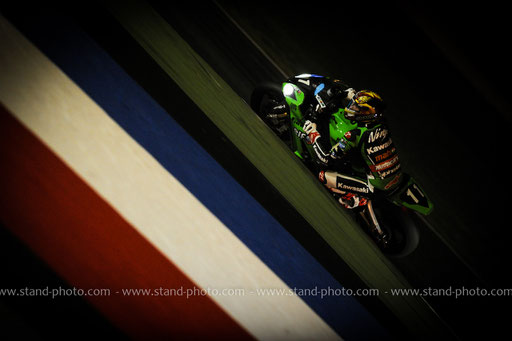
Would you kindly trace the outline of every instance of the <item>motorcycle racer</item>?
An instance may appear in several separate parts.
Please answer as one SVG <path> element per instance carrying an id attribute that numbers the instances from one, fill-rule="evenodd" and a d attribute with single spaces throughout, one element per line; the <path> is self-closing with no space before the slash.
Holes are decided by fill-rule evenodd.
<path id="1" fill-rule="evenodd" d="M 358 207 L 364 207 L 375 190 L 370 180 L 379 178 L 380 190 L 391 190 L 397 186 L 401 179 L 400 165 L 397 153 L 383 118 L 383 113 L 385 106 L 381 96 L 374 92 L 367 90 L 356 91 L 339 80 L 317 75 L 304 74 L 289 78 L 283 88 L 283 95 L 295 96 L 291 89 L 287 89 L 288 83 L 304 93 L 304 100 L 298 106 L 304 117 L 303 133 L 303 141 L 312 147 L 316 156 L 314 163 L 315 172 L 322 183 L 328 188 L 344 207 L 352 209 Z M 337 122 L 337 129 L 342 130 L 343 136 L 335 141 L 330 134 L 330 123 L 332 119 L 332 114 L 337 112 L 341 109 L 344 122 Z M 343 162 L 363 165 L 365 176 L 345 173 L 339 170 Z M 274 107 L 274 112 L 282 112 L 287 110 L 286 104 Z"/>

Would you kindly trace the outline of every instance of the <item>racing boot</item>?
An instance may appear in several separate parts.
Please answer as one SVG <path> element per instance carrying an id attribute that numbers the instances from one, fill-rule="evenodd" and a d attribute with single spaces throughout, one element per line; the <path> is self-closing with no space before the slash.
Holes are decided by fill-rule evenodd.
<path id="1" fill-rule="evenodd" d="M 368 204 L 368 200 L 366 198 L 356 195 L 357 194 L 347 192 L 346 194 L 339 196 L 341 197 L 337 200 L 342 204 L 342 206 L 348 209 L 363 208 Z"/>

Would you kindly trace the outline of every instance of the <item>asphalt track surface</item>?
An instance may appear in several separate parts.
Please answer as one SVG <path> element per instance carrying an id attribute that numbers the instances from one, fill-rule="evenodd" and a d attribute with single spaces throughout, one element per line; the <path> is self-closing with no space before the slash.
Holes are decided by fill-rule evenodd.
<path id="1" fill-rule="evenodd" d="M 379 288 L 408 286 L 400 274 L 391 270 L 392 266 L 368 241 L 346 215 L 326 194 L 311 177 L 309 173 L 292 158 L 284 145 L 275 139 L 240 98 L 229 88 L 225 85 L 223 80 L 190 49 L 162 18 L 147 7 L 135 4 L 130 8 L 113 8 L 116 17 L 130 33 L 201 109 L 222 131 L 236 146 L 292 205 L 309 223 L 337 253 L 348 261 L 362 279 Z M 444 328 L 420 298 L 416 297 L 388 297 L 383 297 L 410 331 L 419 334 L 429 333 L 438 334 Z M 276 172 L 276 169 L 294 169 L 294 173 Z M 354 247 L 358 250 L 367 249 L 365 253 L 354 253 Z M 175 63 L 188 66 L 179 68 L 174 67 Z M 191 117 L 191 112 L 187 110 L 182 113 Z M 346 230 L 339 230 L 340 224 L 346 226 Z M 303 187 L 295 187 L 296 183 L 302 183 Z M 352 240 L 353 244 L 347 246 L 347 240 Z M 289 226 L 288 231 L 294 230 Z"/>
<path id="2" fill-rule="evenodd" d="M 334 53 L 331 36 L 341 29 L 340 38 L 350 41 L 350 50 L 362 50 L 367 42 L 364 38 L 375 32 L 373 26 L 361 27 L 367 30 L 360 40 L 354 37 L 355 26 L 333 27 L 320 20 L 304 26 L 293 24 L 306 22 L 308 18 L 281 8 L 240 8 L 231 4 L 222 4 L 224 8 L 259 46 L 260 51 L 216 5 L 210 4 L 200 8 L 167 8 L 162 5 L 155 5 L 163 16 L 207 63 L 247 102 L 254 85 L 267 80 L 278 81 L 283 79 L 276 65 L 289 75 L 305 72 L 340 75 L 356 88 L 367 86 L 380 90 L 395 109 L 389 120 L 404 165 L 425 187 L 436 205 L 436 212 L 428 218 L 431 228 L 422 228 L 420 249 L 407 258 L 390 260 L 414 288 L 456 288 L 505 288 L 510 285 L 509 278 L 499 264 L 507 264 L 510 259 L 506 250 L 507 233 L 503 233 L 501 210 L 498 202 L 494 202 L 492 213 L 481 208 L 483 198 L 496 198 L 498 166 L 497 161 L 507 145 L 503 134 L 508 118 L 500 115 L 453 68 L 411 22 L 401 22 L 400 27 L 381 26 L 379 44 L 392 47 L 393 54 L 373 59 L 368 55 Z M 212 127 L 207 118 L 202 121 L 183 115 L 174 118 L 270 212 L 345 286 L 357 288 L 365 285 L 350 268 L 271 185 L 220 131 Z M 78 15 L 83 26 L 150 94 L 162 103 L 167 103 L 168 90 L 180 91 L 141 50 L 131 49 L 132 55 L 127 57 L 126 46 L 133 48 L 134 42 L 127 38 L 119 27 L 106 27 L 111 18 L 106 19 L 102 25 L 92 25 Z M 458 336 L 465 339 L 476 335 L 499 334 L 503 321 L 496 309 L 506 303 L 505 298 L 480 298 L 427 297 L 427 301 Z M 362 302 L 400 335 L 400 321 L 385 315 L 390 312 L 381 302 L 367 298 Z M 456 109 L 447 96 L 432 96 L 433 90 L 439 92 L 439 75 L 452 93 L 461 94 L 473 100 Z M 475 128 L 473 120 L 461 120 L 459 115 L 449 115 L 457 110 L 468 112 L 486 112 L 493 120 L 492 128 L 482 123 Z M 485 132 L 486 143 L 474 143 Z M 418 112 L 411 116 L 407 109 L 413 107 Z M 262 54 L 262 49 L 275 64 Z M 472 172 L 465 171 L 470 163 Z M 314 36 L 306 35 L 312 31 L 316 32 Z M 438 124 L 441 116 L 445 124 Z M 478 173 L 478 184 L 473 178 Z"/>
<path id="3" fill-rule="evenodd" d="M 474 131 L 471 120 L 465 121 L 449 112 L 485 112 L 501 123 L 493 126 L 498 130 L 504 127 L 506 120 L 475 92 L 470 103 L 458 103 L 462 108 L 451 108 L 454 104 L 435 93 L 440 86 L 437 76 L 447 83 L 451 96 L 465 98 L 474 91 L 427 40 L 413 23 L 403 19 L 392 25 L 394 16 L 383 18 L 372 12 L 362 26 L 354 20 L 336 27 L 337 17 L 324 12 L 324 20 L 299 11 L 295 12 L 284 6 L 238 6 L 222 3 L 220 11 L 212 8 L 203 10 L 187 9 L 178 12 L 160 7 L 166 18 L 198 53 L 247 101 L 254 86 L 261 82 L 282 80 L 283 73 L 289 76 L 306 72 L 339 75 L 357 88 L 368 87 L 380 90 L 385 98 L 397 98 L 396 102 L 390 100 L 393 111 L 389 121 L 405 167 L 424 185 L 436 204 L 436 212 L 427 219 L 429 227 L 422 225 L 420 246 L 417 251 L 405 259 L 393 259 L 393 263 L 415 288 L 507 288 L 507 273 L 495 273 L 496 256 L 505 258 L 507 254 L 489 254 L 488 244 L 499 249 L 500 239 L 488 231 L 482 231 L 482 225 L 501 232 L 500 203 L 493 201 L 497 207 L 493 216 L 484 216 L 482 210 L 473 206 L 481 202 L 482 192 L 492 187 L 492 178 L 484 176 L 493 172 L 499 152 L 497 148 L 504 146 L 503 135 L 493 134 L 494 141 L 488 141 L 483 145 L 460 146 L 466 131 Z M 455 299 L 451 297 L 430 297 L 426 299 L 443 319 L 455 330 L 458 337 L 467 338 L 479 334 L 496 333 L 503 327 L 498 308 L 506 298 L 470 297 Z M 370 43 L 375 43 L 384 50 L 374 55 L 359 55 L 356 51 L 365 51 Z M 482 174 L 478 188 L 468 190 L 467 183 L 474 183 L 471 174 Z M 472 172 L 465 171 L 474 153 L 485 160 L 471 165 Z M 450 233 L 465 234 L 462 241 L 454 241 Z M 342 47 L 333 46 L 332 36 L 340 37 Z M 424 108 L 418 108 L 418 103 L 425 103 Z M 224 20 L 227 11 L 230 21 Z M 409 108 L 414 108 L 415 112 L 412 116 Z M 378 33 L 379 39 L 371 38 Z"/>

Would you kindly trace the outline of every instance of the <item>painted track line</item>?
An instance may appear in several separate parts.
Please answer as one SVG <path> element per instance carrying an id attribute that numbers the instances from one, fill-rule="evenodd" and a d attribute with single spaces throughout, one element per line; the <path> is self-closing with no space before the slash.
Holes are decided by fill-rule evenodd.
<path id="1" fill-rule="evenodd" d="M 3 81 L 0 87 L 1 100 L 17 118 L 42 140 L 91 186 L 145 238 L 196 283 L 203 288 L 275 288 L 290 289 L 184 187 L 122 129 L 93 101 L 59 69 L 38 51 L 6 22 L 1 20 L 2 46 L 0 58 Z M 335 339 L 339 337 L 296 295 L 267 296 L 246 295 L 241 297 L 217 296 L 211 298 L 252 334 L 261 339 L 316 337 Z"/>

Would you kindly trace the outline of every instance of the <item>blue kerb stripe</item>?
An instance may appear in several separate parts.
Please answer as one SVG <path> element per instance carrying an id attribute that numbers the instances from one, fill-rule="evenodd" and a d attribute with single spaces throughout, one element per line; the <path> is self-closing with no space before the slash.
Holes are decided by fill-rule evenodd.
<path id="1" fill-rule="evenodd" d="M 20 29 L 57 65 L 97 103 L 130 135 L 191 192 L 290 287 L 298 290 L 330 288 L 332 293 L 342 291 L 342 286 L 257 202 L 194 140 L 88 36 L 72 23 L 61 17 L 46 17 L 38 22 L 34 21 Z M 301 298 L 338 333 L 348 339 L 382 338 L 388 334 L 354 298 L 333 295 L 322 298 L 318 295 L 308 295 Z"/>

